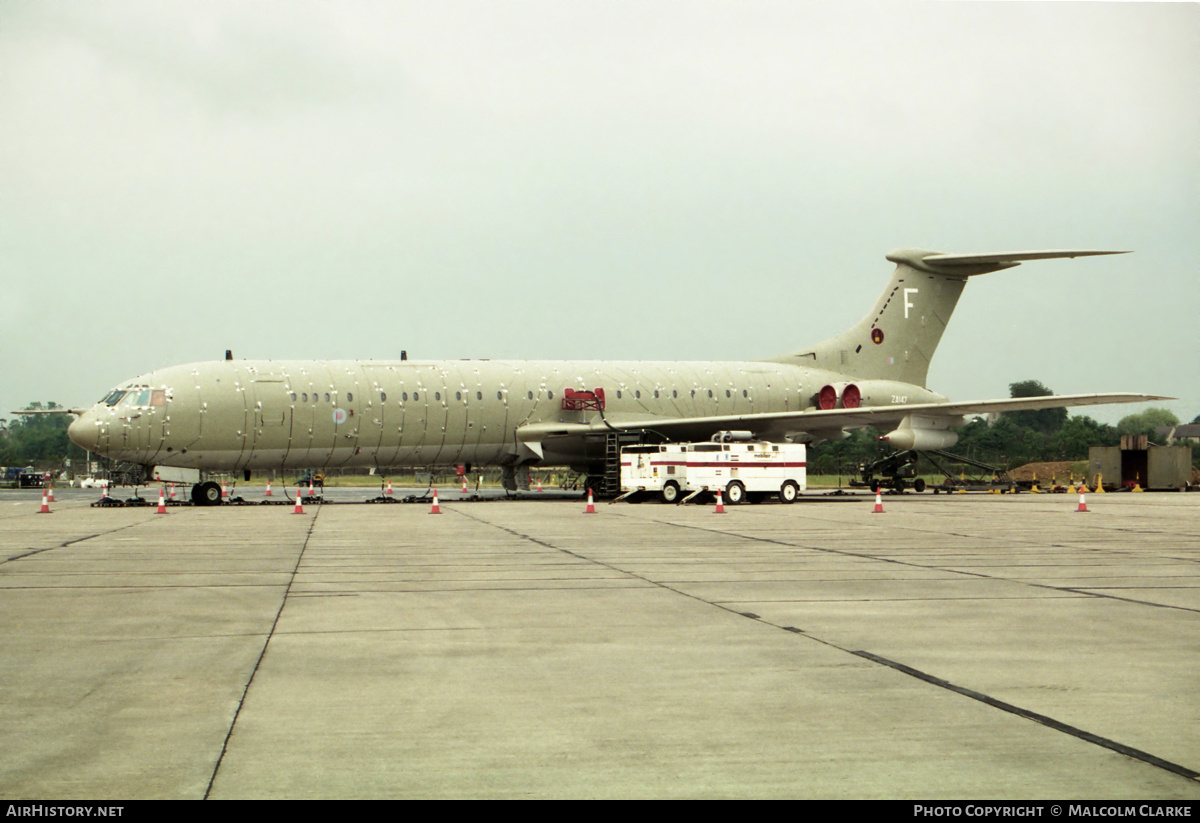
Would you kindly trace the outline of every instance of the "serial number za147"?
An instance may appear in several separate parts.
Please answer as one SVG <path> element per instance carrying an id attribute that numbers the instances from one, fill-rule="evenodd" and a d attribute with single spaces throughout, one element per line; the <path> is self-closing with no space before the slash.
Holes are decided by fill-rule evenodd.
<path id="1" fill-rule="evenodd" d="M 908 402 L 907 396 L 899 395 L 892 395 L 892 403 L 897 404 L 904 404 Z"/>

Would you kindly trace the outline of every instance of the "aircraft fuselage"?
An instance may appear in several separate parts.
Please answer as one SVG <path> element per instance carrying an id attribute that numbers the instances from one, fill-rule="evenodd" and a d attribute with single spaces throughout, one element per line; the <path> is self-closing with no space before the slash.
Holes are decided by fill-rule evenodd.
<path id="1" fill-rule="evenodd" d="M 516 430 L 535 424 L 590 425 L 602 433 L 605 423 L 801 411 L 813 407 L 817 390 L 846 376 L 774 362 L 698 361 L 404 361 L 216 361 L 165 368 L 125 382 L 71 425 L 71 439 L 94 452 L 129 463 L 227 471 L 373 466 L 377 468 L 460 464 L 489 465 L 531 460 L 551 465 L 582 466 L 590 461 L 581 436 L 547 436 L 538 455 L 524 452 Z M 873 380 L 861 399 L 862 406 L 944 401 L 942 396 L 913 384 Z M 569 411 L 562 408 L 564 389 L 589 390 L 604 388 L 605 410 Z"/>

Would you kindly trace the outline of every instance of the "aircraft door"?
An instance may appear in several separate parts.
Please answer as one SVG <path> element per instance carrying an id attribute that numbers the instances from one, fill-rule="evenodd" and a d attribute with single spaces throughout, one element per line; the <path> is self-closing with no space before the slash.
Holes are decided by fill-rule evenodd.
<path id="1" fill-rule="evenodd" d="M 251 377 L 247 391 L 247 399 L 251 404 L 251 427 L 248 433 L 245 468 L 267 468 L 279 465 L 288 450 L 288 433 L 291 414 L 291 397 L 285 374 L 277 371 L 267 373 L 261 372 Z"/>

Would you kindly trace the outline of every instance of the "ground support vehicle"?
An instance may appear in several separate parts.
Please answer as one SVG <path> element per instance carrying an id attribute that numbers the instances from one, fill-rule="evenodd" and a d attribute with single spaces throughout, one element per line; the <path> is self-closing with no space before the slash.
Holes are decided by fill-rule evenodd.
<path id="1" fill-rule="evenodd" d="M 717 433 L 712 441 L 627 447 L 622 450 L 621 477 L 623 496 L 635 494 L 656 495 L 666 503 L 684 502 L 706 492 L 714 494 L 720 491 L 726 503 L 736 505 L 745 501 L 760 502 L 773 495 L 786 504 L 794 502 L 806 487 L 806 448 L 803 444 L 774 443 L 735 437 L 728 433 Z"/>

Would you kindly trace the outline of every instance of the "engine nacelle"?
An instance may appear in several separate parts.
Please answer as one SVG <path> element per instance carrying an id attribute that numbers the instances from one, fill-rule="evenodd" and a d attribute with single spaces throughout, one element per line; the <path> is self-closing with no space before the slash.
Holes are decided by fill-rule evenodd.
<path id="1" fill-rule="evenodd" d="M 855 383 L 836 383 L 823 386 L 817 393 L 817 406 L 823 410 L 830 410 L 836 408 L 854 409 L 859 407 L 861 403 L 861 391 Z"/>

